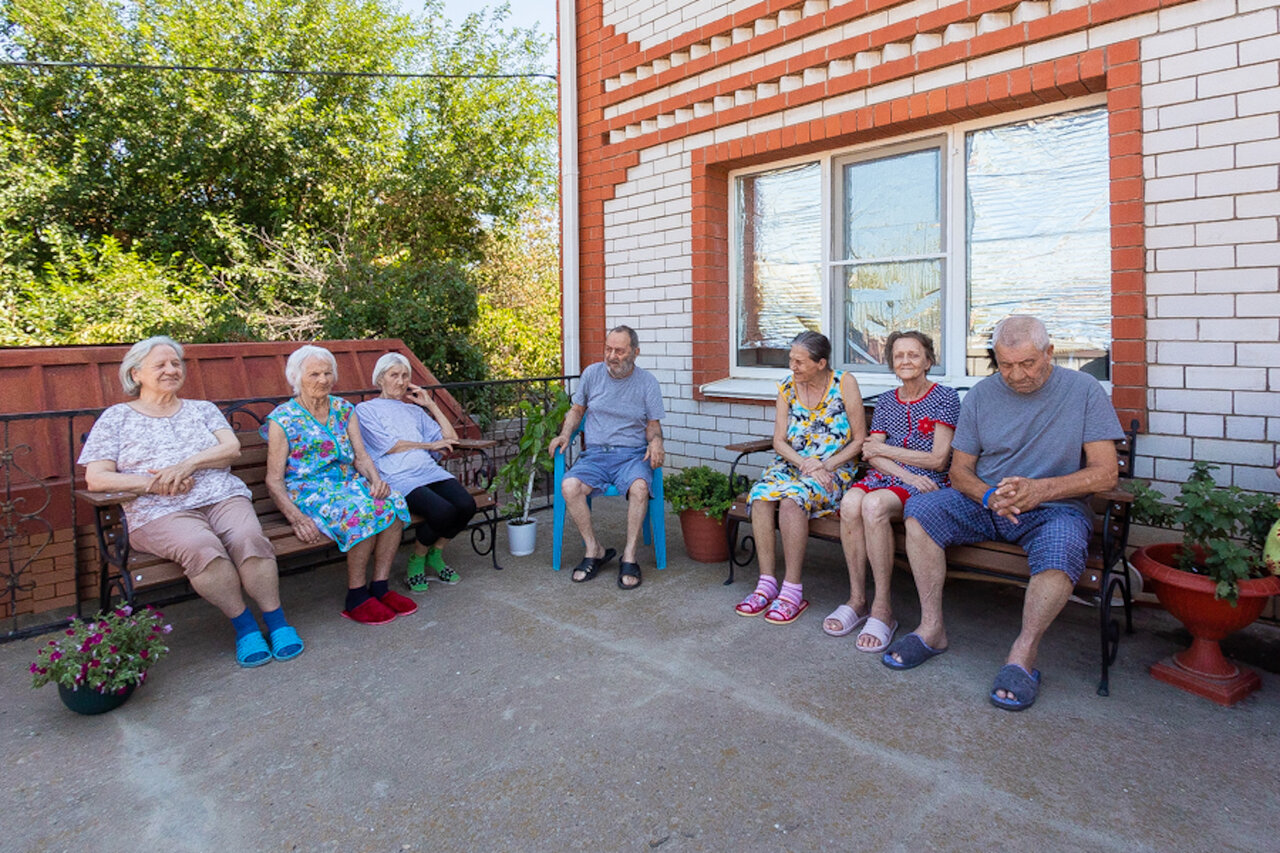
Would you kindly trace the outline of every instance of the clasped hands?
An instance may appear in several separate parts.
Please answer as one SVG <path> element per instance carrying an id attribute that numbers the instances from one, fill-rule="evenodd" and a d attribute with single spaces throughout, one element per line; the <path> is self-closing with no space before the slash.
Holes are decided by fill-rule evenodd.
<path id="1" fill-rule="evenodd" d="M 1019 524 L 1017 516 L 1021 513 L 1035 509 L 1043 501 L 1040 480 L 1015 476 L 1002 478 L 997 485 L 996 490 L 988 500 L 987 507 L 998 515 L 1005 517 L 1014 524 Z"/>
<path id="2" fill-rule="evenodd" d="M 145 493 L 167 496 L 174 496 L 184 494 L 190 491 L 194 484 L 193 472 L 189 471 L 181 463 L 160 469 L 148 469 L 152 477 L 146 488 Z"/>
<path id="3" fill-rule="evenodd" d="M 834 484 L 834 477 L 822 460 L 816 457 L 802 455 L 799 470 L 805 476 L 816 480 L 826 490 Z"/>

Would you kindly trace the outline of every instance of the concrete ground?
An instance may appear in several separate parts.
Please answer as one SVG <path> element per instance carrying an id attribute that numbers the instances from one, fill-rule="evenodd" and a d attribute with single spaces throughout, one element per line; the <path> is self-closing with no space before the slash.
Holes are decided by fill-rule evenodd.
<path id="1" fill-rule="evenodd" d="M 955 581 L 947 591 L 951 651 L 912 672 L 896 673 L 820 629 L 822 617 L 847 596 L 847 580 L 837 548 L 814 542 L 807 563 L 808 612 L 789 627 L 733 615 L 755 574 L 723 587 L 724 568 L 687 561 L 675 518 L 668 519 L 671 566 L 659 574 L 644 551 L 645 584 L 633 593 L 617 589 L 612 571 L 582 585 L 550 570 L 550 517 L 542 517 L 538 552 L 495 571 L 460 542 L 448 554 L 464 581 L 421 595 L 419 613 L 373 629 L 339 618 L 343 581 L 339 565 L 284 578 L 285 607 L 308 647 L 296 661 L 242 671 L 233 664 L 230 628 L 210 606 L 197 600 L 170 606 L 172 654 L 123 708 L 101 717 L 79 717 L 63 709 L 53 688 L 31 691 L 26 670 L 39 639 L 0 645 L 0 737 L 5 745 L 0 840 L 3 851 L 492 851 L 987 850 L 1275 850 L 1279 800 L 1280 676 L 1263 671 L 1263 690 L 1230 710 L 1152 680 L 1146 667 L 1179 648 L 1179 628 L 1163 611 L 1141 610 L 1113 671 L 1111 697 L 1098 698 L 1096 611 L 1070 604 L 1042 648 L 1043 689 L 1036 707 L 1018 715 L 991 708 L 986 696 L 1019 620 L 1021 592 L 989 584 Z M 909 574 L 896 574 L 895 604 L 906 631 L 918 616 Z M 621 502 L 600 504 L 605 543 L 621 548 Z M 1277 629 L 1251 627 L 1239 648 L 1275 654 Z"/>

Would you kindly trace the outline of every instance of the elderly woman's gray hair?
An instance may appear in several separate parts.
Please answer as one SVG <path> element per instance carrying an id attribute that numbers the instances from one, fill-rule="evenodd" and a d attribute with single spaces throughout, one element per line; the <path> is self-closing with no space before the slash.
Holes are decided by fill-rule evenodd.
<path id="1" fill-rule="evenodd" d="M 1050 342 L 1047 330 L 1042 321 L 1032 315 L 1011 315 L 997 322 L 992 334 L 992 346 L 1015 347 L 1029 342 L 1042 352 L 1048 349 Z"/>
<path id="2" fill-rule="evenodd" d="M 380 382 L 384 374 L 393 367 L 404 367 L 412 372 L 412 368 L 408 360 L 404 355 L 394 352 L 388 352 L 379 358 L 373 369 L 372 376 L 372 382 L 375 387 L 380 387 Z"/>
<path id="3" fill-rule="evenodd" d="M 317 358 L 327 362 L 331 369 L 335 383 L 338 378 L 338 370 L 335 358 L 331 352 L 325 348 L 315 345 L 309 344 L 301 347 L 290 355 L 287 361 L 285 369 L 285 377 L 295 394 L 301 393 L 300 381 L 304 364 L 308 359 Z"/>
<path id="4" fill-rule="evenodd" d="M 140 341 L 133 345 L 124 357 L 120 366 L 119 373 L 120 382 L 126 395 L 133 397 L 139 396 L 140 385 L 132 376 L 132 371 L 139 367 L 149 354 L 158 346 L 168 346 L 174 350 L 179 359 L 184 359 L 184 351 L 182 346 L 170 337 L 162 335 L 158 335 Z"/>

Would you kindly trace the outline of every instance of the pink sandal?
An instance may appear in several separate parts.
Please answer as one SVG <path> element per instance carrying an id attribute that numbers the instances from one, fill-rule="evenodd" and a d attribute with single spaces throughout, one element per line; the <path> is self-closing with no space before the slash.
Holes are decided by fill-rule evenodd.
<path id="1" fill-rule="evenodd" d="M 757 591 L 753 591 L 740 603 L 735 608 L 736 613 L 741 616 L 751 617 L 756 616 L 763 612 L 770 606 L 771 602 L 765 595 Z"/>
<path id="2" fill-rule="evenodd" d="M 778 598 L 773 601 L 764 617 L 765 621 L 771 624 L 780 625 L 789 624 L 794 621 L 808 608 L 809 604 L 808 600 L 802 600 L 798 606 L 782 598 Z"/>

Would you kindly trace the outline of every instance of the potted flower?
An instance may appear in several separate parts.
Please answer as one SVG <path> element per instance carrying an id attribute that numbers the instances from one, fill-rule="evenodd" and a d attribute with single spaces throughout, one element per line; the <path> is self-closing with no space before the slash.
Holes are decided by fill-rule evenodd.
<path id="1" fill-rule="evenodd" d="M 687 553 L 691 559 L 700 562 L 723 562 L 729 558 L 729 550 L 725 519 L 734 498 L 728 475 L 707 466 L 692 466 L 664 479 L 665 497 L 679 516 Z"/>
<path id="2" fill-rule="evenodd" d="M 136 687 L 144 682 L 149 668 L 169 651 L 164 638 L 173 628 L 164 622 L 163 614 L 150 607 L 136 610 L 127 605 L 102 613 L 87 620 L 73 618 L 62 634 L 39 647 L 36 661 L 30 665 L 33 689 L 52 682 L 57 684 L 62 701 L 69 709 L 82 714 L 97 714 L 112 710 L 125 702 Z"/>
<path id="3" fill-rule="evenodd" d="M 1265 540 L 1280 514 L 1275 496 L 1249 492 L 1236 486 L 1222 487 L 1213 482 L 1212 472 L 1219 466 L 1197 461 L 1171 504 L 1144 482 L 1135 481 L 1128 486 L 1135 497 L 1131 516 L 1136 523 L 1165 528 L 1181 527 L 1181 541 L 1151 545 L 1136 550 L 1131 561 L 1145 579 L 1153 582 L 1159 603 L 1186 626 L 1193 638 L 1191 647 L 1152 667 L 1154 677 L 1225 705 L 1233 704 L 1261 685 L 1257 674 L 1234 665 L 1222 655 L 1218 641 L 1252 623 L 1261 613 L 1269 597 L 1280 592 L 1280 578 L 1268 570 L 1263 554 Z"/>
<path id="4" fill-rule="evenodd" d="M 533 552 L 536 540 L 536 519 L 530 517 L 535 482 L 540 474 L 544 475 L 552 471 L 553 461 L 547 450 L 551 440 L 556 434 L 571 404 L 569 396 L 560 389 L 545 410 L 525 399 L 520 402 L 519 411 L 525 427 L 514 452 L 499 470 L 495 486 L 501 488 L 510 498 L 504 509 L 507 519 L 509 550 L 513 556 L 523 556 Z"/>

